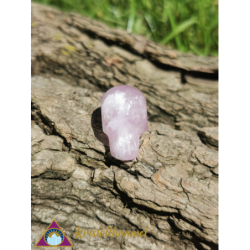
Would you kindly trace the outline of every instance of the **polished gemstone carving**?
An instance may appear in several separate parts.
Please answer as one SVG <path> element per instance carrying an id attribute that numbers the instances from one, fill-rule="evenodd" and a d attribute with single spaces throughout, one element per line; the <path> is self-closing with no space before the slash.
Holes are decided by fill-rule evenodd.
<path id="1" fill-rule="evenodd" d="M 140 91 L 134 87 L 129 86 L 125 85 L 121 85 L 112 88 L 108 90 L 105 94 L 102 99 L 102 104 L 101 108 L 102 116 L 102 125 L 104 133 L 108 136 L 109 140 L 110 150 L 112 156 L 120 160 L 125 161 L 133 160 L 137 157 L 139 150 L 139 139 L 142 133 L 146 131 L 148 127 L 146 99 Z"/>

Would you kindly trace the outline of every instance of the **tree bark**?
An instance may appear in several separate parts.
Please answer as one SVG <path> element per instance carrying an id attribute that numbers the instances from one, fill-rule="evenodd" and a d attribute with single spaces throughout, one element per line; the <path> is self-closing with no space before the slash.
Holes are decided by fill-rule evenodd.
<path id="1" fill-rule="evenodd" d="M 194 56 L 165 48 L 140 36 L 109 28 L 103 24 L 72 13 L 66 14 L 51 8 L 36 4 L 32 4 L 32 141 L 32 249 L 54 218 L 75 247 L 72 249 L 191 249 L 218 249 L 218 80 L 218 69 L 217 58 Z M 140 137 L 140 150 L 137 158 L 130 162 L 119 162 L 110 155 L 107 135 L 102 132 L 100 103 L 103 93 L 110 88 L 122 84 L 132 85 L 141 90 L 147 99 L 149 123 L 149 129 Z M 92 237 L 74 238 L 78 226 L 87 230 L 116 226 L 119 230 L 135 231 L 148 229 L 146 237 Z"/>

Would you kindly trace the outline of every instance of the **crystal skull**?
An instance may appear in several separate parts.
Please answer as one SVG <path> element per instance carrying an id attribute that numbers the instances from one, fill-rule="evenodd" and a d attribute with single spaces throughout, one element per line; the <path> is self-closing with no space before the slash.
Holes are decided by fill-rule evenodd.
<path id="1" fill-rule="evenodd" d="M 110 149 L 111 155 L 117 159 L 124 161 L 134 160 L 137 156 L 139 151 L 139 139 L 142 133 L 146 131 L 148 127 L 146 99 L 140 91 L 134 87 L 129 86 L 125 85 L 121 85 L 112 88 L 107 91 L 102 98 L 101 104 L 102 124 L 103 129 L 104 133 L 108 136 L 109 140 Z"/>

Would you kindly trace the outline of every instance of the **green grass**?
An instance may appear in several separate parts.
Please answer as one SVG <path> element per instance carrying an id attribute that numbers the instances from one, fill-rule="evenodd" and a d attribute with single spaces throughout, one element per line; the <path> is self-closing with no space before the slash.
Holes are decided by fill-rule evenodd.
<path id="1" fill-rule="evenodd" d="M 100 20 L 112 27 L 124 29 L 130 32 L 142 35 L 156 42 L 167 46 L 168 47 L 177 49 L 184 52 L 191 52 L 200 55 L 209 55 L 218 56 L 218 1 L 216 0 L 144 0 L 67 0 L 35 0 L 35 2 L 56 6 L 62 10 L 67 11 L 74 11 L 94 19 Z"/>

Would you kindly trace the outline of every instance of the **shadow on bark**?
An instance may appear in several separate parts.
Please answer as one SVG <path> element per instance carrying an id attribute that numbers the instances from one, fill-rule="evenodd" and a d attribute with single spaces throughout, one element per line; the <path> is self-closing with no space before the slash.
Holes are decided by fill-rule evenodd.
<path id="1" fill-rule="evenodd" d="M 107 135 L 103 132 L 102 125 L 101 108 L 102 107 L 100 107 L 93 111 L 91 118 L 91 124 L 94 134 L 98 141 L 99 140 L 105 146 L 106 152 L 106 154 L 109 150 L 109 140 Z"/>

